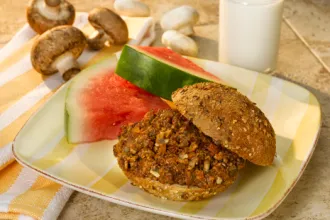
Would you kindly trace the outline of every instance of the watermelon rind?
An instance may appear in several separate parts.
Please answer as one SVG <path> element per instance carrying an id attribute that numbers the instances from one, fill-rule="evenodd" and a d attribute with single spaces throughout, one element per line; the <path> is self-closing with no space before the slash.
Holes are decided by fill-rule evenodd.
<path id="1" fill-rule="evenodd" d="M 110 71 L 115 69 L 117 64 L 117 59 L 115 55 L 104 58 L 102 61 L 83 70 L 69 82 L 65 102 L 65 129 L 67 141 L 69 143 L 79 143 L 83 139 L 82 135 L 84 134 L 83 127 L 84 129 L 82 118 L 84 117 L 85 113 L 79 103 L 78 98 L 82 91 L 88 84 L 93 78 L 102 76 Z"/>
<path id="2" fill-rule="evenodd" d="M 153 55 L 134 46 L 125 45 L 119 58 L 116 70 L 116 74 L 129 81 L 139 87 L 153 94 L 168 100 L 171 100 L 171 94 L 176 90 L 186 85 L 190 85 L 201 82 L 216 81 L 208 76 L 202 74 L 196 71 L 190 70 L 178 65 L 171 63 Z"/>

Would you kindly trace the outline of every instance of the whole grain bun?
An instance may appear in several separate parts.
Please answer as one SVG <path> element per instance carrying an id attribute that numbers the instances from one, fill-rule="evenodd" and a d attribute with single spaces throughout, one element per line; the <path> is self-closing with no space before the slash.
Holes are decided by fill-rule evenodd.
<path id="1" fill-rule="evenodd" d="M 221 84 L 213 83 L 199 83 L 176 90 L 172 95 L 172 99 L 178 110 L 205 134 L 213 139 L 216 144 L 219 144 L 236 153 L 241 157 L 248 160 L 253 163 L 264 166 L 272 164 L 276 150 L 276 143 L 274 131 L 270 123 L 262 111 L 250 100 L 235 89 Z"/>
<path id="2" fill-rule="evenodd" d="M 143 178 L 132 175 L 129 173 L 125 172 L 126 176 L 132 181 L 133 185 L 135 185 L 149 193 L 153 195 L 161 198 L 166 199 L 177 201 L 196 201 L 205 199 L 215 195 L 226 190 L 230 185 L 232 185 L 235 179 L 228 181 L 224 184 L 219 185 L 218 187 L 208 188 L 202 188 L 194 186 L 193 187 L 189 187 L 185 185 L 171 184 L 164 184 L 158 181 L 152 180 L 148 178 Z"/>

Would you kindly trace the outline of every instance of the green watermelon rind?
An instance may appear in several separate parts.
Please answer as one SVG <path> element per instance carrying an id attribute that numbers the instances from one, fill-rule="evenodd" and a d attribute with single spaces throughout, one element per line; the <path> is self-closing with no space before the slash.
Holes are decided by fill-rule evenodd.
<path id="1" fill-rule="evenodd" d="M 201 74 L 196 71 L 190 70 L 175 64 L 171 63 L 133 46 L 125 45 L 121 53 L 121 55 L 116 68 L 116 74 L 129 81 L 139 87 L 153 94 L 168 100 L 171 100 L 171 94 L 176 90 L 186 85 L 189 85 L 201 82 L 205 82 L 216 81 L 209 77 Z"/>
<path id="2" fill-rule="evenodd" d="M 83 70 L 76 76 L 70 81 L 66 92 L 65 103 L 65 130 L 67 142 L 73 144 L 78 143 L 81 138 L 79 135 L 83 135 L 85 133 L 81 130 L 85 126 L 77 125 L 77 121 L 82 117 L 78 115 L 81 114 L 83 108 L 78 104 L 77 99 L 77 95 L 81 94 L 78 90 L 86 87 L 79 87 L 79 85 L 86 85 L 88 81 L 95 77 L 97 77 L 101 75 L 106 74 L 110 71 L 115 69 L 117 63 L 117 59 L 116 54 L 105 58 L 97 64 L 91 66 Z M 76 121 L 74 120 L 76 116 Z M 72 124 L 75 123 L 75 125 Z"/>

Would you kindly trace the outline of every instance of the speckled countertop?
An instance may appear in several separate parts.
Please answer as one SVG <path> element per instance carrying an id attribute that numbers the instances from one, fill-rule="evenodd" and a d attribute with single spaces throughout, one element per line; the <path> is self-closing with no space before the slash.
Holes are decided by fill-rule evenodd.
<path id="1" fill-rule="evenodd" d="M 280 49 L 277 69 L 272 74 L 299 84 L 313 92 L 321 103 L 323 123 L 319 141 L 313 156 L 303 175 L 295 187 L 278 209 L 269 216 L 266 220 L 292 219 L 297 220 L 330 219 L 330 162 L 328 158 L 330 154 L 329 140 L 330 128 L 330 74 L 328 66 L 330 67 L 330 0 L 286 0 L 284 14 L 288 22 L 283 22 L 282 28 Z M 195 29 L 196 33 L 195 38 L 200 47 L 199 57 L 204 59 L 217 60 L 218 16 L 218 0 L 162 0 L 158 1 L 148 0 L 142 0 L 151 7 L 153 17 L 158 21 L 163 12 L 178 5 L 188 4 L 197 8 L 201 15 L 200 21 Z M 74 193 L 59 217 L 64 220 L 79 219 L 152 219 L 162 220 L 170 218 L 128 208 L 111 203 L 80 193 Z M 0 46 L 4 45 L 25 23 L 25 8 L 28 0 L 0 0 Z M 77 11 L 88 11 L 97 6 L 112 7 L 113 0 L 71 0 Z M 287 24 L 291 24 L 303 39 L 304 43 Z M 157 27 L 158 39 L 154 44 L 159 44 L 159 38 L 161 31 L 159 25 Z"/>

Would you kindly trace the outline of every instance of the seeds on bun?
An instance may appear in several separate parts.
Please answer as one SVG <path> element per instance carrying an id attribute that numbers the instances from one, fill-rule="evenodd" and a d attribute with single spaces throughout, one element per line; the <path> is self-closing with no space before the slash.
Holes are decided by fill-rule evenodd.
<path id="1" fill-rule="evenodd" d="M 221 84 L 213 83 L 198 83 L 176 90 L 172 95 L 172 99 L 179 112 L 187 118 L 205 134 L 213 139 L 216 144 L 220 145 L 237 154 L 241 157 L 255 164 L 264 166 L 272 164 L 275 155 L 276 147 L 275 133 L 270 123 L 262 111 L 252 102 L 245 96 L 240 93 L 235 89 Z"/>

